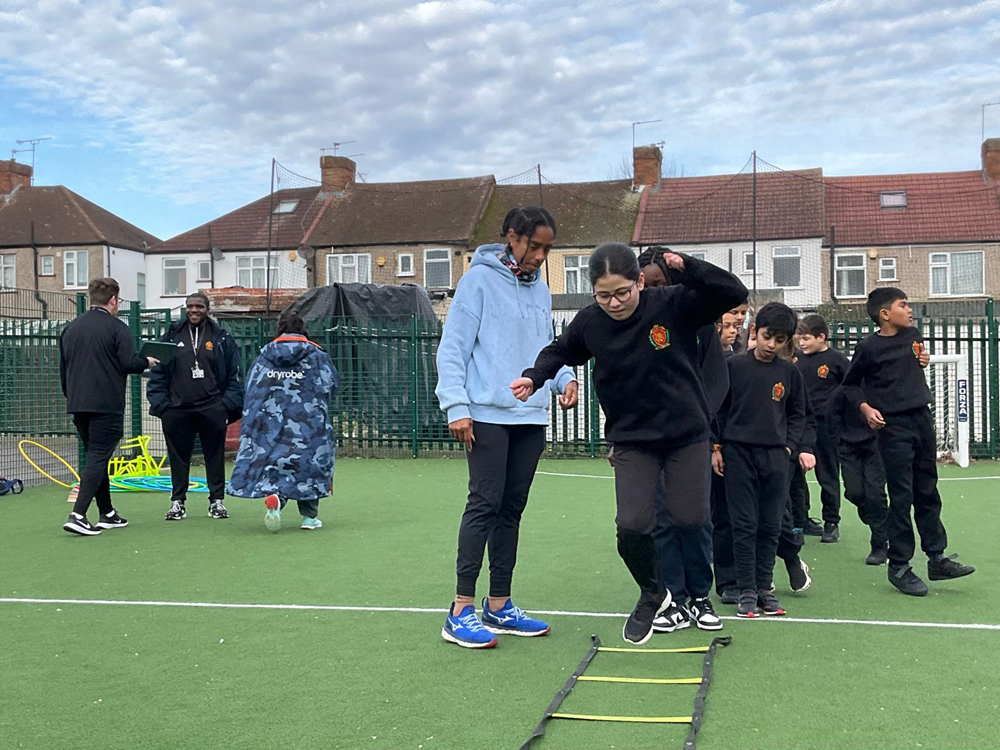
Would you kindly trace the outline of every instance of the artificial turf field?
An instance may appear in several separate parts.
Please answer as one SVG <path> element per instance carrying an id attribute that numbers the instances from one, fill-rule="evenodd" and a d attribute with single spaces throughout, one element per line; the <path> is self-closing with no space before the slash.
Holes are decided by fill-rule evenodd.
<path id="1" fill-rule="evenodd" d="M 273 536 L 262 527 L 263 503 L 229 498 L 230 520 L 204 516 L 206 495 L 191 495 L 187 520 L 165 523 L 166 494 L 117 495 L 117 506 L 131 525 L 90 539 L 72 536 L 59 529 L 69 509 L 65 490 L 50 485 L 0 499 L 4 519 L 0 560 L 0 748 L 73 748 L 379 748 L 518 749 L 588 648 L 591 632 L 620 647 L 623 616 L 633 605 L 637 592 L 615 551 L 612 481 L 605 461 L 542 461 L 523 522 L 514 600 L 527 610 L 593 613 L 547 616 L 553 632 L 543 639 L 505 638 L 491 651 L 463 650 L 439 638 L 443 616 L 452 596 L 456 533 L 464 501 L 466 470 L 462 460 L 341 460 L 337 463 L 334 498 L 321 503 L 322 531 L 300 531 L 293 503 L 282 515 L 287 527 Z M 803 551 L 815 583 L 807 592 L 792 596 L 780 562 L 774 576 L 788 618 L 725 622 L 734 643 L 718 652 L 699 745 L 702 750 L 756 748 L 867 750 L 874 748 L 997 748 L 996 719 L 1000 714 L 1000 607 L 995 596 L 1000 559 L 996 528 L 998 480 L 1000 465 L 986 461 L 966 470 L 943 467 L 941 487 L 951 550 L 980 570 L 958 582 L 931 583 L 931 595 L 918 600 L 896 593 L 885 580 L 886 569 L 864 566 L 868 537 L 846 502 L 840 543 L 825 546 L 812 537 Z M 561 709 L 570 713 L 690 716 L 695 687 L 579 683 Z M 551 721 L 541 750 L 682 748 L 687 726 Z M 698 677 L 702 655 L 599 654 L 586 674 L 643 677 Z M 694 629 L 654 637 L 645 648 L 706 645 L 712 636 Z M 222 604 L 342 606 L 346 608 L 225 608 Z M 87 603 L 14 600 L 91 600 Z"/>

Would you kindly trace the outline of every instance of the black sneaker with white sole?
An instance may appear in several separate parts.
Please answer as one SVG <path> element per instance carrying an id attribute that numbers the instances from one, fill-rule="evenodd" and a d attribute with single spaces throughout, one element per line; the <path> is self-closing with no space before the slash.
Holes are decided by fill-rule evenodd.
<path id="1" fill-rule="evenodd" d="M 809 573 L 809 569 L 806 563 L 800 558 L 796 558 L 785 561 L 786 570 L 788 574 L 790 587 L 793 592 L 797 593 L 808 589 L 812 582 Z"/>
<path id="2" fill-rule="evenodd" d="M 682 607 L 678 605 L 676 601 L 671 601 L 669 606 L 659 615 L 653 621 L 653 631 L 657 633 L 669 633 L 679 630 L 688 628 L 690 625 L 690 618 L 687 611 Z"/>
<path id="3" fill-rule="evenodd" d="M 186 511 L 185 504 L 177 501 L 173 501 L 171 507 L 165 515 L 165 520 L 170 521 L 183 520 L 186 516 Z"/>
<path id="4" fill-rule="evenodd" d="M 109 514 L 101 514 L 98 521 L 97 526 L 103 529 L 113 529 L 128 527 L 128 522 L 125 518 L 120 516 L 113 508 Z"/>
<path id="5" fill-rule="evenodd" d="M 210 517 L 218 519 L 225 519 L 229 518 L 229 514 L 222 501 L 218 500 L 210 503 L 208 514 Z"/>
<path id="6" fill-rule="evenodd" d="M 903 593 L 912 596 L 925 596 L 928 592 L 928 586 L 913 571 L 912 566 L 908 564 L 899 565 L 890 563 L 888 569 L 888 579 L 890 583 Z"/>
<path id="7" fill-rule="evenodd" d="M 758 608 L 758 596 L 757 591 L 751 589 L 741 590 L 737 613 L 737 617 L 742 618 L 755 618 L 760 617 L 760 612 Z"/>
<path id="8" fill-rule="evenodd" d="M 95 536 L 101 534 L 101 529 L 91 525 L 86 517 L 73 512 L 69 516 L 67 522 L 63 525 L 63 529 L 70 533 L 83 536 Z"/>
<path id="9" fill-rule="evenodd" d="M 723 623 L 720 617 L 716 613 L 711 601 L 708 597 L 692 599 L 688 608 L 688 613 L 698 629 L 709 631 L 715 631 L 723 629 Z"/>
<path id="10" fill-rule="evenodd" d="M 785 610 L 782 608 L 778 599 L 772 590 L 762 589 L 758 592 L 758 606 L 761 614 L 767 616 L 782 616 L 786 614 Z"/>
<path id="11" fill-rule="evenodd" d="M 949 580 L 966 576 L 975 572 L 975 567 L 959 563 L 955 554 L 947 556 L 942 553 L 928 559 L 928 576 L 932 581 Z"/>
<path id="12" fill-rule="evenodd" d="M 873 543 L 871 549 L 871 550 L 865 561 L 865 565 L 878 566 L 886 563 L 888 559 L 888 543 Z"/>
<path id="13" fill-rule="evenodd" d="M 823 543 L 835 543 L 839 541 L 839 526 L 837 523 L 827 522 L 824 525 L 820 541 Z"/>
<path id="14" fill-rule="evenodd" d="M 653 620 L 671 605 L 671 596 L 669 591 L 661 590 L 657 592 L 649 591 L 643 591 L 634 609 L 623 626 L 623 637 L 625 641 L 638 645 L 646 643 L 653 634 Z"/>

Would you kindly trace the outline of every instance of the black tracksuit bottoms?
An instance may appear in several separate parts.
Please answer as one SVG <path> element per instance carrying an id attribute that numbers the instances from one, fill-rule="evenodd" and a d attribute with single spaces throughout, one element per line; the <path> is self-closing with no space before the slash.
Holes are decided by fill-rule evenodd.
<path id="1" fill-rule="evenodd" d="M 849 502 L 856 506 L 860 520 L 870 528 L 872 548 L 885 546 L 887 540 L 886 523 L 889 513 L 885 487 L 886 483 L 886 474 L 878 448 L 877 442 L 875 438 L 859 444 L 841 443 L 838 448 L 844 484 L 845 496 Z"/>
<path id="2" fill-rule="evenodd" d="M 527 502 L 530 488 L 545 442 L 545 427 L 540 425 L 514 425 L 473 422 L 474 441 L 472 450 L 467 453 L 469 476 L 469 493 L 459 532 L 457 562 L 457 595 L 475 597 L 476 585 L 487 547 L 489 551 L 490 579 L 489 596 L 508 597 L 511 592 L 511 581 L 516 562 L 520 521 Z"/>
<path id="3" fill-rule="evenodd" d="M 817 415 L 816 422 L 816 436 L 815 455 L 816 459 L 815 474 L 821 489 L 822 520 L 827 523 L 839 524 L 841 519 L 840 512 L 841 502 L 840 469 L 837 448 L 837 442 L 830 433 L 827 418 Z"/>
<path id="4" fill-rule="evenodd" d="M 84 517 L 95 498 L 100 514 L 106 514 L 113 510 L 110 492 L 110 482 L 108 474 L 108 462 L 112 457 L 123 435 L 123 413 L 88 413 L 81 412 L 73 414 L 73 420 L 86 452 L 86 462 L 80 473 L 81 480 L 73 511 Z"/>
<path id="5" fill-rule="evenodd" d="M 657 444 L 632 444 L 616 443 L 614 447 L 614 464 L 617 513 L 616 518 L 618 549 L 620 555 L 641 590 L 658 595 L 666 586 L 658 570 L 653 532 L 656 528 L 657 512 L 656 492 L 662 479 L 664 487 L 660 516 L 679 538 L 691 537 L 690 556 L 696 557 L 702 554 L 698 535 L 703 534 L 710 523 L 709 499 L 710 465 L 710 447 L 707 440 L 680 447 L 663 447 Z M 693 595 L 706 595 L 711 586 L 710 572 L 707 582 L 695 580 Z"/>
<path id="6" fill-rule="evenodd" d="M 799 529 L 803 528 L 808 518 L 810 498 L 806 475 L 795 459 L 789 473 L 789 504 L 792 526 Z"/>
<path id="7" fill-rule="evenodd" d="M 726 494 L 724 477 L 720 477 L 713 472 L 711 488 L 712 552 L 716 593 L 721 596 L 724 590 L 737 588 L 732 528 Z"/>
<path id="8" fill-rule="evenodd" d="M 724 472 L 726 483 L 726 492 L 733 532 L 737 585 L 742 590 L 755 590 L 770 589 L 774 563 L 783 514 L 788 504 L 788 482 L 789 455 L 785 447 L 766 447 L 730 442 L 723 445 Z"/>
<path id="9" fill-rule="evenodd" d="M 911 508 L 921 540 L 921 549 L 929 556 L 944 552 L 947 545 L 947 536 L 940 517 L 941 499 L 937 489 L 936 445 L 931 414 L 926 407 L 902 413 L 885 415 L 886 425 L 877 433 L 880 452 L 885 466 L 889 498 L 889 508 L 886 531 L 889 542 L 889 563 L 897 565 L 907 564 L 915 552 L 915 539 L 910 514 Z"/>
<path id="10" fill-rule="evenodd" d="M 227 427 L 227 409 L 221 401 L 196 409 L 169 408 L 162 416 L 162 428 L 167 444 L 172 484 L 171 502 L 185 502 L 189 485 L 190 467 L 196 436 L 200 438 L 205 462 L 206 479 L 209 492 L 209 502 L 223 501 L 225 489 L 225 442 Z"/>
<path id="11" fill-rule="evenodd" d="M 781 518 L 781 524 L 776 551 L 776 556 L 787 563 L 796 561 L 803 546 L 796 539 L 795 528 L 802 529 L 794 522 L 795 487 L 800 486 L 804 488 L 806 484 L 806 473 L 802 469 L 797 456 L 790 457 L 787 478 L 789 489 Z"/>

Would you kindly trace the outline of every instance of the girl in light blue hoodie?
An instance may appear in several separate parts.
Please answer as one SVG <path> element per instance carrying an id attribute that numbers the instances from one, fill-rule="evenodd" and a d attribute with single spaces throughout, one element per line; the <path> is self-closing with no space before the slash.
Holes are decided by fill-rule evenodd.
<path id="1" fill-rule="evenodd" d="M 496 633 L 538 637 L 549 632 L 548 624 L 528 616 L 511 602 L 511 580 L 516 561 L 519 525 L 539 458 L 544 448 L 549 393 L 541 392 L 522 403 L 514 398 L 507 384 L 533 363 L 538 353 L 553 340 L 550 291 L 538 272 L 555 240 L 556 224 L 544 208 L 513 208 L 505 218 L 502 235 L 507 243 L 478 247 L 468 272 L 461 278 L 448 314 L 437 355 L 438 381 L 436 393 L 453 437 L 466 445 L 469 473 L 469 495 L 459 531 L 456 596 L 442 630 L 444 640 L 469 648 L 490 648 L 497 645 Z M 549 384 L 564 410 L 576 406 L 579 386 L 571 369 L 563 367 Z M 476 615 L 475 585 L 487 546 L 490 560 L 490 591 L 482 603 L 482 620 Z"/>

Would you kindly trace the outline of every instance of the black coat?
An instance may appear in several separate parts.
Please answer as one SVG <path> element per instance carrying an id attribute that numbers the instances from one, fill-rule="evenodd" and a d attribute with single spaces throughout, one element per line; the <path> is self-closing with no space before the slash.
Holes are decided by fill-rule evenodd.
<path id="1" fill-rule="evenodd" d="M 229 424 L 238 420 L 242 415 L 244 390 L 240 352 L 235 340 L 211 318 L 207 318 L 204 323 L 217 347 L 218 351 L 212 361 L 215 378 L 222 396 L 222 400 L 227 410 Z M 151 372 L 147 389 L 147 398 L 150 404 L 149 414 L 160 418 L 168 409 L 170 402 L 170 387 L 177 360 L 172 360 L 169 364 L 156 366 Z M 188 324 L 186 317 L 172 324 L 161 340 L 176 343 L 183 341 L 182 332 Z"/>
<path id="2" fill-rule="evenodd" d="M 102 308 L 93 308 L 75 319 L 64 328 L 59 340 L 61 386 L 67 401 L 67 412 L 72 413 L 93 413 L 124 414 L 127 374 L 141 374 L 148 366 L 147 360 L 137 354 L 131 333 L 127 325 Z"/>

